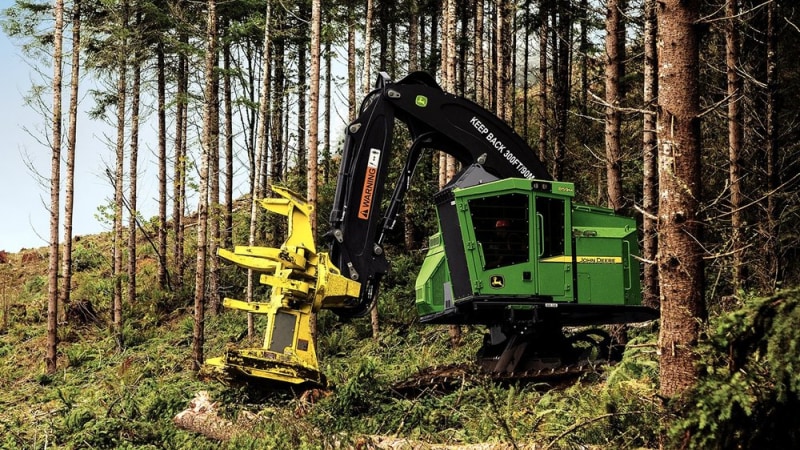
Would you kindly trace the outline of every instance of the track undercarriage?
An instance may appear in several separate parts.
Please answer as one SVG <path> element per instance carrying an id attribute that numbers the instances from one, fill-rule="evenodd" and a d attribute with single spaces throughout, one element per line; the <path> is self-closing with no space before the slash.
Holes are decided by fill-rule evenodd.
<path id="1" fill-rule="evenodd" d="M 492 332 L 487 333 L 483 344 L 474 362 L 430 367 L 424 368 L 403 380 L 393 384 L 393 389 L 403 395 L 430 390 L 447 390 L 469 381 L 486 380 L 503 383 L 510 382 L 543 383 L 550 385 L 566 382 L 587 374 L 599 372 L 603 367 L 615 363 L 621 358 L 624 346 L 617 344 L 608 332 L 600 328 L 580 329 L 566 335 L 561 328 L 552 327 L 546 328 L 541 327 L 534 333 L 513 335 L 501 343 L 492 344 Z"/>

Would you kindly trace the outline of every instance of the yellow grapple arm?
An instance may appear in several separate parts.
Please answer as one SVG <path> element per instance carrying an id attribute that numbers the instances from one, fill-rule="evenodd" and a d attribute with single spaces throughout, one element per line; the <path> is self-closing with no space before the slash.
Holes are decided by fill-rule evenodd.
<path id="1" fill-rule="evenodd" d="M 242 376 L 293 384 L 309 383 L 324 386 L 325 380 L 319 369 L 311 328 L 312 314 L 324 308 L 345 308 L 360 296 L 360 284 L 341 275 L 339 269 L 331 264 L 327 253 L 317 253 L 310 218 L 314 208 L 290 190 L 274 186 L 272 190 L 281 196 L 259 200 L 259 205 L 269 211 L 286 216 L 288 220 L 288 237 L 280 248 L 253 246 L 236 246 L 233 251 L 221 249 L 217 252 L 220 257 L 241 267 L 258 273 L 260 283 L 271 286 L 270 297 L 250 302 L 228 298 L 224 299 L 223 306 L 251 313 L 267 315 L 267 323 L 262 346 L 255 348 L 237 348 L 230 345 L 222 356 L 206 360 L 204 370 L 208 374 L 226 379 L 238 378 Z"/>

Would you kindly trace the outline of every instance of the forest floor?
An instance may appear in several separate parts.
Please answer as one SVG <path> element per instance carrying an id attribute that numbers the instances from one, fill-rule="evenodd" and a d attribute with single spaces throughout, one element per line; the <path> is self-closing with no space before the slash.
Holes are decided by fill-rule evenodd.
<path id="1" fill-rule="evenodd" d="M 427 366 L 470 361 L 483 338 L 481 330 L 467 327 L 462 347 L 451 349 L 446 326 L 420 326 L 405 305 L 407 293 L 389 286 L 384 295 L 387 301 L 380 311 L 385 318 L 380 338 L 372 339 L 368 321 L 338 322 L 331 313 L 320 315 L 320 361 L 329 381 L 329 393 L 310 406 L 298 391 L 267 392 L 251 385 L 233 386 L 214 381 L 201 381 L 191 369 L 191 341 L 193 322 L 189 300 L 154 290 L 152 255 L 141 252 L 138 305 L 125 305 L 124 345 L 120 348 L 109 326 L 111 282 L 106 238 L 88 237 L 76 243 L 77 271 L 73 280 L 72 302 L 90 302 L 96 316 L 82 324 L 62 320 L 59 326 L 59 359 L 57 372 L 51 376 L 44 373 L 47 297 L 47 249 L 25 250 L 10 256 L 0 268 L 0 448 L 218 448 L 221 442 L 227 448 L 315 448 L 446 449 L 647 448 L 657 444 L 657 423 L 663 411 L 657 396 L 657 364 L 653 347 L 654 325 L 637 329 L 632 336 L 632 349 L 614 369 L 582 378 L 566 388 L 552 389 L 543 384 L 500 384 L 471 380 L 448 392 L 424 391 L 412 397 L 392 392 L 392 384 Z M 173 419 L 203 390 L 216 402 L 220 419 L 235 424 L 245 420 L 249 425 L 221 440 L 178 428 Z M 206 357 L 218 356 L 230 342 L 239 340 L 247 326 L 244 313 L 225 311 L 206 319 Z"/>

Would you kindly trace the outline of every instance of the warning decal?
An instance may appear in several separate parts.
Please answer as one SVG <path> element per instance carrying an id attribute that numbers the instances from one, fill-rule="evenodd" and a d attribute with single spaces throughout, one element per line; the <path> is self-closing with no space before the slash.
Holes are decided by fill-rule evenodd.
<path id="1" fill-rule="evenodd" d="M 358 218 L 366 220 L 369 218 L 371 210 L 376 184 L 381 153 L 380 149 L 372 148 L 370 151 L 367 167 L 365 175 L 365 180 L 358 212 Z"/>

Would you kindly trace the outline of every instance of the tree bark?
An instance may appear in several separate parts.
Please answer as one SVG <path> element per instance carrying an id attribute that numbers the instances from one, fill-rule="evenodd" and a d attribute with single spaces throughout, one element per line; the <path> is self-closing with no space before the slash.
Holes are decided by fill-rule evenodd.
<path id="1" fill-rule="evenodd" d="M 556 180 L 563 180 L 564 176 L 567 146 L 568 111 L 570 106 L 571 86 L 571 44 L 572 16 L 570 0 L 558 0 L 558 6 L 553 13 L 555 38 L 552 47 L 554 64 L 553 69 L 554 76 L 553 81 L 553 99 L 555 126 L 553 169 L 552 174 Z"/>
<path id="2" fill-rule="evenodd" d="M 127 300 L 129 305 L 134 305 L 136 301 L 137 275 L 136 257 L 137 253 L 137 218 L 136 214 L 137 206 L 137 183 L 139 132 L 140 119 L 139 115 L 141 92 L 141 68 L 139 62 L 138 48 L 132 68 L 133 74 L 131 98 L 131 109 L 130 114 L 131 120 L 129 164 L 129 171 L 128 218 L 128 264 L 127 271 L 128 281 Z"/>
<path id="3" fill-rule="evenodd" d="M 112 272 L 113 284 L 112 323 L 113 332 L 119 351 L 124 347 L 122 315 L 123 287 L 122 283 L 123 263 L 123 226 L 122 222 L 124 211 L 124 160 L 127 90 L 127 42 L 123 41 L 118 49 L 117 110 L 117 127 L 115 165 L 113 180 L 115 188 L 114 202 L 113 267 Z M 124 28 L 128 26 L 128 4 L 124 1 L 121 7 L 123 12 L 120 26 Z"/>
<path id="4" fill-rule="evenodd" d="M 264 167 L 264 160 L 266 156 L 268 139 L 270 87 L 270 72 L 271 56 L 270 52 L 271 48 L 270 39 L 271 4 L 267 1 L 266 10 L 262 60 L 261 81 L 259 101 L 257 136 L 255 148 L 253 182 L 250 189 L 251 196 L 250 211 L 249 237 L 248 244 L 253 247 L 256 243 L 257 229 L 260 215 L 257 200 L 264 196 L 261 180 Z M 255 273 L 252 269 L 248 269 L 246 297 L 247 302 L 254 302 L 255 280 Z M 247 327 L 248 337 L 254 336 L 255 332 L 254 318 L 252 313 L 248 313 L 248 323 Z"/>
<path id="5" fill-rule="evenodd" d="M 539 104 L 538 115 L 539 127 L 538 144 L 537 146 L 539 159 L 545 164 L 547 160 L 548 132 L 548 122 L 547 118 L 548 104 L 547 88 L 548 84 L 548 65 L 547 61 L 549 28 L 548 23 L 549 12 L 546 6 L 548 3 L 540 5 L 539 19 L 540 17 L 539 44 L 539 88 L 538 92 Z"/>
<path id="6" fill-rule="evenodd" d="M 348 102 L 348 123 L 354 120 L 356 116 L 356 78 L 356 70 L 355 23 L 353 0 L 348 0 L 347 9 L 347 56 Z"/>
<path id="7" fill-rule="evenodd" d="M 325 94 L 323 98 L 324 105 L 323 120 L 323 152 L 322 159 L 323 163 L 322 174 L 322 181 L 325 186 L 330 182 L 331 176 L 331 127 L 332 105 L 332 89 L 333 85 L 332 64 L 332 43 L 330 37 L 326 37 L 324 56 L 325 64 Z"/>
<path id="8" fill-rule="evenodd" d="M 215 80 L 214 67 L 217 43 L 216 36 L 217 23 L 216 6 L 216 0 L 207 0 L 207 15 L 205 66 L 205 100 L 203 106 L 203 140 L 201 161 L 199 175 L 199 183 L 200 187 L 197 218 L 197 250 L 194 299 L 194 321 L 192 347 L 192 367 L 196 372 L 202 366 L 204 359 L 204 331 L 207 273 L 208 229 L 209 177 L 209 159 L 212 155 L 214 145 L 212 140 L 216 138 L 213 115 L 216 109 L 212 104 L 214 97 L 213 93 Z"/>
<path id="9" fill-rule="evenodd" d="M 372 76 L 371 71 L 371 54 L 373 26 L 374 0 L 367 0 L 366 9 L 364 44 L 364 77 L 362 89 L 365 95 L 370 92 Z"/>
<path id="10" fill-rule="evenodd" d="M 767 7 L 767 29 L 766 33 L 767 45 L 766 80 L 767 78 L 766 126 L 767 180 L 767 238 L 765 255 L 766 261 L 766 275 L 763 288 L 768 292 L 773 292 L 777 289 L 781 271 L 779 234 L 780 228 L 780 211 L 777 191 L 780 184 L 778 153 L 778 133 L 776 128 L 777 122 L 777 96 L 779 79 L 778 74 L 778 47 L 776 27 L 776 2 L 768 2 Z"/>
<path id="11" fill-rule="evenodd" d="M 580 66 L 580 78 L 579 109 L 582 115 L 587 116 L 588 112 L 589 73 L 589 58 L 588 54 L 590 50 L 589 33 L 590 21 L 592 13 L 589 11 L 588 0 L 580 0 L 579 9 L 581 15 L 580 22 L 579 52 L 581 61 Z M 617 2 L 620 0 L 608 0 L 611 2 Z"/>
<path id="12" fill-rule="evenodd" d="M 321 10 L 320 0 L 312 0 L 311 27 L 311 54 L 310 69 L 309 110 L 308 145 L 308 160 L 307 183 L 308 201 L 315 211 L 317 207 L 318 161 L 319 126 L 320 68 Z M 312 213 L 310 218 L 313 236 L 316 236 L 317 224 L 316 213 Z"/>
<path id="13" fill-rule="evenodd" d="M 743 201 L 741 181 L 741 174 L 740 155 L 743 143 L 743 134 L 741 106 L 742 86 L 742 80 L 738 73 L 739 53 L 739 33 L 737 28 L 738 18 L 738 0 L 726 0 L 726 16 L 725 29 L 728 109 L 727 113 L 728 129 L 730 201 L 731 215 L 731 228 L 732 282 L 734 295 L 744 287 L 744 271 L 743 257 L 744 245 L 743 241 L 744 221 L 744 215 L 742 209 Z"/>
<path id="14" fill-rule="evenodd" d="M 657 130 L 659 141 L 659 254 L 658 259 L 661 293 L 661 325 L 659 339 L 661 394 L 668 398 L 680 396 L 698 379 L 696 350 L 701 324 L 706 316 L 704 299 L 703 250 L 700 244 L 702 227 L 698 214 L 701 186 L 699 82 L 699 50 L 700 38 L 697 28 L 699 17 L 699 0 L 662 0 L 659 4 L 658 18 L 659 40 L 659 112 L 657 122 Z"/>
<path id="15" fill-rule="evenodd" d="M 531 22 L 531 1 L 526 1 L 524 5 L 524 10 L 523 14 L 524 20 L 524 27 L 523 34 L 524 38 L 523 51 L 523 78 L 522 82 L 523 86 L 522 109 L 522 136 L 525 142 L 530 146 L 529 133 L 529 128 L 530 124 L 529 120 L 530 98 L 529 94 L 530 86 L 529 76 L 530 64 L 530 37 L 532 25 Z"/>
<path id="16" fill-rule="evenodd" d="M 189 64 L 188 57 L 185 51 L 181 50 L 178 55 L 176 79 L 177 83 L 176 95 L 175 130 L 174 146 L 173 207 L 174 258 L 175 276 L 175 288 L 177 292 L 182 292 L 184 284 L 184 222 L 186 182 L 187 130 L 188 89 L 188 70 Z M 188 37 L 187 33 L 181 33 L 178 38 L 179 42 L 188 47 Z M 182 16 L 182 9 L 177 7 L 178 15 Z"/>
<path id="17" fill-rule="evenodd" d="M 498 0 L 496 6 L 496 24 L 495 43 L 497 59 L 495 68 L 496 72 L 496 113 L 498 117 L 507 122 L 511 122 L 510 80 L 511 62 L 511 43 L 512 39 L 511 26 L 511 6 L 508 0 Z"/>
<path id="18" fill-rule="evenodd" d="M 232 243 L 233 217 L 233 193 L 234 187 L 233 183 L 234 159 L 233 149 L 234 143 L 233 118 L 233 98 L 231 78 L 231 47 L 230 43 L 226 43 L 223 52 L 223 63 L 224 67 L 223 74 L 223 92 L 225 109 L 224 112 L 224 156 L 225 160 L 224 181 L 225 194 L 223 216 L 223 229 L 220 244 L 224 247 L 230 247 Z"/>
<path id="19" fill-rule="evenodd" d="M 474 39 L 474 65 L 475 87 L 475 102 L 485 107 L 486 100 L 484 70 L 485 72 L 483 41 L 484 29 L 484 0 L 475 0 Z"/>
<path id="20" fill-rule="evenodd" d="M 293 169 L 287 166 L 287 170 L 291 170 L 297 172 L 297 180 L 298 184 L 297 191 L 308 190 L 308 152 L 310 144 L 307 141 L 309 131 L 308 124 L 310 119 L 308 115 L 309 92 L 308 77 L 308 41 L 305 36 L 311 31 L 306 31 L 304 27 L 302 32 L 303 36 L 296 40 L 297 44 L 297 94 L 297 129 L 296 133 L 297 139 L 297 157 Z M 306 11 L 301 11 L 300 16 L 305 22 L 310 24 L 310 19 Z M 307 9 L 303 6 L 302 10 Z"/>
<path id="21" fill-rule="evenodd" d="M 209 199 L 209 220 L 208 224 L 207 255 L 212 255 L 207 260 L 208 269 L 206 294 L 208 307 L 208 311 L 215 315 L 222 308 L 219 296 L 219 260 L 216 256 L 220 240 L 221 209 L 220 200 L 220 147 L 219 143 L 220 131 L 220 88 L 218 67 L 219 63 L 219 45 L 217 36 L 219 35 L 219 22 L 217 17 L 215 20 L 213 34 L 215 42 L 214 47 L 212 72 L 206 75 L 211 77 L 210 94 L 211 98 L 210 125 L 208 169 Z"/>
<path id="22" fill-rule="evenodd" d="M 312 0 L 311 23 L 310 75 L 309 104 L 308 147 L 307 194 L 307 200 L 313 209 L 309 218 L 313 237 L 316 237 L 317 227 L 318 166 L 319 121 L 320 79 L 320 67 L 321 61 L 320 57 L 321 21 L 320 0 Z M 316 313 L 312 313 L 313 315 L 310 321 L 310 331 L 312 338 L 317 339 L 317 328 Z"/>
<path id="23" fill-rule="evenodd" d="M 455 0 L 443 0 L 442 4 L 443 20 L 443 28 L 441 37 L 442 59 L 442 73 L 441 77 L 443 81 L 442 88 L 447 92 L 454 92 L 456 77 L 455 78 L 456 62 L 456 13 Z M 439 182 L 439 189 L 452 179 L 456 171 L 456 159 L 452 156 L 440 151 Z M 450 340 L 452 346 L 458 346 L 461 342 L 461 327 L 458 325 L 449 325 L 449 332 Z"/>
<path id="24" fill-rule="evenodd" d="M 624 199 L 622 187 L 621 126 L 622 119 L 620 109 L 624 95 L 621 83 L 624 73 L 623 61 L 625 57 L 625 27 L 623 21 L 623 12 L 624 0 L 607 0 L 606 21 L 606 37 L 605 48 L 606 52 L 605 83 L 606 90 L 605 123 L 606 168 L 608 207 L 619 213 L 624 208 Z"/>
<path id="25" fill-rule="evenodd" d="M 166 71 L 165 50 L 163 40 L 157 44 L 157 91 L 158 153 L 158 224 L 158 256 L 159 260 L 158 275 L 159 288 L 163 290 L 167 289 L 169 282 L 167 266 L 167 250 L 168 242 L 167 229 L 168 225 L 167 210 L 167 180 L 166 101 Z"/>
<path id="26" fill-rule="evenodd" d="M 55 26 L 54 35 L 53 64 L 53 89 L 52 132 L 50 196 L 50 235 L 48 265 L 48 290 L 47 331 L 45 369 L 47 374 L 54 374 L 57 369 L 57 352 L 58 336 L 57 332 L 58 320 L 58 310 L 59 230 L 60 200 L 60 182 L 62 105 L 61 101 L 62 87 L 62 72 L 63 58 L 62 54 L 64 5 L 62 0 L 56 0 L 54 11 Z"/>
<path id="27" fill-rule="evenodd" d="M 656 43 L 657 33 L 656 0 L 646 0 L 645 4 L 644 31 L 644 56 L 643 73 L 644 79 L 643 94 L 645 106 L 645 111 L 643 115 L 643 208 L 644 212 L 643 223 L 643 247 L 642 254 L 644 259 L 643 280 L 643 304 L 650 307 L 657 308 L 659 304 L 658 273 L 658 267 L 656 263 L 658 243 L 657 227 L 658 185 L 656 118 L 656 108 L 658 83 L 657 78 L 657 56 Z"/>
<path id="28" fill-rule="evenodd" d="M 275 38 L 272 54 L 273 62 L 273 70 L 271 96 L 271 118 L 270 135 L 272 143 L 272 152 L 269 158 L 269 177 L 268 186 L 283 181 L 284 171 L 284 159 L 285 155 L 284 148 L 284 131 L 288 131 L 288 127 L 284 127 L 285 109 L 285 100 L 286 88 L 285 53 L 286 45 L 285 38 L 281 36 L 283 31 L 282 27 L 284 12 L 277 8 L 273 12 L 274 20 L 272 24 Z M 283 229 L 280 221 L 271 221 L 269 226 L 268 245 L 275 247 L 280 246 L 279 237 Z"/>
<path id="29" fill-rule="evenodd" d="M 79 95 L 80 67 L 81 8 L 81 0 L 75 0 L 73 4 L 72 19 L 72 48 L 69 111 L 69 119 L 67 134 L 67 148 L 64 219 L 64 242 L 62 250 L 62 272 L 63 280 L 62 287 L 59 292 L 59 303 L 65 311 L 68 307 L 70 299 L 72 275 L 73 223 L 74 199 L 74 173 L 76 153 L 76 143 Z"/>

